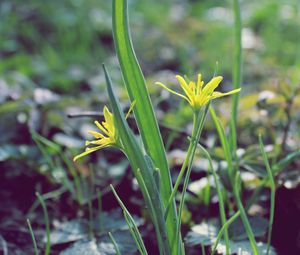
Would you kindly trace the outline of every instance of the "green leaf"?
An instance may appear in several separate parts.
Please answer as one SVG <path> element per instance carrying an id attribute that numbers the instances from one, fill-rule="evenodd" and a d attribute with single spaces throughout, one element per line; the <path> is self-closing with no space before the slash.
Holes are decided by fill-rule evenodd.
<path id="1" fill-rule="evenodd" d="M 127 209 L 115 190 L 111 184 L 110 186 L 111 188 L 115 197 L 117 200 L 123 211 L 124 216 L 130 231 L 135 242 L 141 254 L 146 255 L 148 254 L 143 241 L 141 235 L 135 222 L 133 218 Z"/>
<path id="2" fill-rule="evenodd" d="M 209 109 L 211 116 L 213 120 L 218 133 L 221 144 L 224 151 L 225 157 L 228 164 L 228 173 L 232 183 L 234 176 L 233 160 L 232 159 L 230 144 L 228 138 L 227 138 L 225 133 L 224 128 L 217 116 L 213 107 L 211 106 L 210 105 Z"/>
<path id="3" fill-rule="evenodd" d="M 281 160 L 274 165 L 272 167 L 272 171 L 274 174 L 282 171 L 296 158 L 300 156 L 300 150 L 297 150 L 287 155 Z"/>
<path id="4" fill-rule="evenodd" d="M 113 34 L 115 46 L 121 69 L 123 77 L 131 102 L 135 101 L 136 103 L 133 110 L 140 133 L 147 153 L 153 161 L 155 166 L 160 170 L 160 192 L 164 205 L 167 206 L 172 189 L 172 186 L 169 169 L 161 136 L 150 98 L 147 89 L 144 77 L 140 67 L 133 48 L 132 41 L 129 30 L 129 26 L 127 6 L 127 0 L 113 0 Z M 174 254 L 178 252 L 176 250 L 175 238 L 176 224 L 174 224 L 177 220 L 175 201 L 173 199 L 167 222 L 167 230 L 169 242 L 175 250 L 173 250 Z"/>
<path id="5" fill-rule="evenodd" d="M 147 90 L 146 83 L 134 51 L 130 35 L 127 8 L 127 0 L 113 0 L 113 33 L 116 51 L 120 64 L 123 77 L 131 102 L 135 101 L 136 103 L 133 110 L 140 133 L 147 153 L 152 159 L 155 166 L 161 170 L 161 191 L 164 204 L 166 205 L 171 193 L 171 180 L 165 153 L 161 136 L 150 98 Z M 173 217 L 170 217 L 169 226 L 175 226 L 171 221 L 174 216 L 176 220 L 175 207 L 175 203 L 173 206 Z M 170 234 L 173 236 L 171 233 L 175 231 L 175 228 L 171 228 Z"/>
<path id="6" fill-rule="evenodd" d="M 158 241 L 158 245 L 160 249 L 161 254 L 170 254 L 170 250 L 169 243 L 166 239 L 167 238 L 166 227 L 163 212 L 164 210 L 159 191 L 155 183 L 153 175 L 153 170 L 149 168 L 148 162 L 147 163 L 140 147 L 133 133 L 130 129 L 121 110 L 119 103 L 116 97 L 112 88 L 112 84 L 109 76 L 104 65 L 103 66 L 104 70 L 107 84 L 107 88 L 114 116 L 115 125 L 118 132 L 123 145 L 123 149 L 132 167 L 132 169 L 138 182 L 144 198 L 149 210 L 155 228 Z"/>
<path id="7" fill-rule="evenodd" d="M 111 233 L 110 232 L 108 233 L 111 240 L 114 246 L 114 247 L 116 254 L 117 255 L 121 255 L 118 245 L 115 239 Z"/>
<path id="8" fill-rule="evenodd" d="M 167 163 L 161 137 L 150 99 L 147 89 L 144 77 L 141 70 L 133 48 L 132 42 L 129 31 L 127 7 L 127 0 L 113 0 L 113 33 L 115 46 L 120 64 L 123 77 L 130 99 L 136 102 L 134 109 L 133 109 L 142 138 L 146 148 L 146 150 L 151 157 L 158 168 L 166 170 L 168 169 Z"/>
<path id="9" fill-rule="evenodd" d="M 256 216 L 254 217 L 249 217 L 249 222 L 251 226 L 251 228 L 255 237 L 260 237 L 264 235 L 267 231 L 268 225 L 268 221 L 265 219 L 261 217 Z M 237 240 L 235 241 L 247 239 L 247 234 L 241 218 L 239 218 L 236 220 L 230 225 L 229 230 L 230 239 L 233 240 Z"/>

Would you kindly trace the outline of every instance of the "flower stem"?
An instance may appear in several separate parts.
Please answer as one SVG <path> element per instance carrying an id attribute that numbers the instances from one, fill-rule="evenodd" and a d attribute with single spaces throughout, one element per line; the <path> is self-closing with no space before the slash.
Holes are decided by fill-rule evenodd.
<path id="1" fill-rule="evenodd" d="M 206 117 L 209 106 L 209 104 L 208 104 L 203 112 L 199 111 L 198 113 L 194 112 L 194 123 L 191 140 L 190 145 L 190 147 L 192 147 L 190 154 L 190 158 L 188 161 L 188 167 L 184 181 L 184 182 L 180 203 L 179 205 L 178 216 L 176 235 L 176 239 L 179 246 L 181 244 L 180 243 L 178 239 L 180 235 L 181 223 L 183 208 L 185 200 L 185 196 L 187 189 L 192 167 L 193 162 L 197 146 L 199 140 L 201 135 L 204 123 L 204 121 Z M 177 248 L 180 249 L 180 247 Z"/>
<path id="2" fill-rule="evenodd" d="M 197 129 L 196 127 L 198 122 L 197 118 L 200 118 L 198 117 L 201 113 L 195 114 L 197 113 L 194 113 L 193 123 L 193 127 L 192 136 L 189 145 L 186 157 L 183 163 L 180 171 L 174 186 L 168 202 L 166 207 L 164 216 L 166 220 L 167 218 L 170 207 L 177 192 L 182 179 L 186 169 L 190 161 L 190 160 L 194 145 L 194 142 L 196 138 Z M 209 106 L 207 106 L 202 116 L 201 123 L 203 124 L 200 124 L 199 128 L 201 128 L 200 135 L 203 127 L 204 121 L 208 107 Z"/>
<path id="3" fill-rule="evenodd" d="M 193 144 L 192 140 L 191 139 L 189 146 L 186 157 L 184 161 L 178 176 L 175 184 L 168 202 L 167 206 L 165 210 L 164 217 L 166 221 L 168 214 L 170 207 L 177 192 L 182 179 L 188 164 L 192 152 Z"/>
<path id="4" fill-rule="evenodd" d="M 208 152 L 204 147 L 199 144 L 198 146 L 199 146 L 204 153 L 206 157 L 209 161 L 210 168 L 215 182 L 216 187 L 219 200 L 219 208 L 221 220 L 222 227 L 223 226 L 226 224 L 226 216 L 224 203 L 222 191 L 220 185 L 219 180 L 212 163 L 212 160 L 209 153 Z M 225 241 L 226 247 L 226 253 L 227 255 L 230 254 L 229 244 L 228 229 L 229 228 L 225 227 L 222 233 L 224 232 Z"/>

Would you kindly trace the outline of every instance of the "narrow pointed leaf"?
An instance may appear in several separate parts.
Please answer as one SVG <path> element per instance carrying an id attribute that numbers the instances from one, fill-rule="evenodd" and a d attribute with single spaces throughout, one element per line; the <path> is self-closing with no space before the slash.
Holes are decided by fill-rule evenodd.
<path id="1" fill-rule="evenodd" d="M 149 210 L 156 232 L 159 246 L 161 254 L 167 255 L 171 254 L 169 249 L 169 243 L 166 239 L 166 225 L 164 221 L 163 212 L 163 206 L 159 192 L 153 178 L 153 170 L 149 168 L 141 149 L 138 144 L 136 140 L 125 119 L 125 117 L 122 111 L 112 88 L 112 84 L 109 76 L 104 65 L 103 66 L 104 70 L 107 84 L 107 88 L 112 108 L 113 113 L 115 118 L 115 124 L 118 131 L 121 139 L 124 146 L 124 150 L 129 161 L 132 167 L 132 169 L 138 182 L 144 198 Z"/>
<path id="2" fill-rule="evenodd" d="M 171 194 L 172 186 L 166 155 L 156 119 L 146 85 L 145 80 L 135 54 L 132 43 L 129 30 L 129 25 L 127 9 L 127 0 L 113 0 L 113 33 L 115 46 L 123 77 L 131 102 L 135 101 L 134 113 L 139 130 L 147 153 L 153 160 L 155 167 L 160 168 L 160 190 L 165 207 L 168 203 L 168 201 Z M 174 248 L 177 244 L 173 244 L 175 237 L 176 228 L 174 223 L 177 219 L 175 204 L 175 201 L 173 201 L 169 217 L 167 221 L 167 228 L 169 241 Z M 173 250 L 174 254 L 178 252 Z"/>

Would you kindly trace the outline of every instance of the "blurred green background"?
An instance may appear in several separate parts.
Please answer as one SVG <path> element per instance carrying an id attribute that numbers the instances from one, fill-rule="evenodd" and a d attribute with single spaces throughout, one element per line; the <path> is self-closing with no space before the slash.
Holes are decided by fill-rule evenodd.
<path id="1" fill-rule="evenodd" d="M 84 0 L 22 1 L 1 0 L 0 48 L 1 116 L 13 119 L 11 112 L 18 113 L 20 119 L 29 124 L 36 130 L 49 138 L 49 129 L 62 129 L 66 133 L 66 126 L 72 122 L 55 113 L 55 110 L 75 113 L 84 110 L 101 110 L 103 104 L 107 102 L 104 79 L 100 63 L 106 63 L 116 84 L 120 87 L 119 95 L 126 105 L 128 100 L 124 90 L 114 49 L 111 28 L 111 1 Z M 176 88 L 175 74 L 179 73 L 194 79 L 200 71 L 206 82 L 211 78 L 218 62 L 218 74 L 224 76 L 223 84 L 220 89 L 225 91 L 231 89 L 234 41 L 232 1 L 184 1 L 130 0 L 129 5 L 131 31 L 136 52 L 152 93 L 159 118 L 166 123 L 176 123 L 183 128 L 190 119 L 190 114 L 185 107 L 175 108 L 169 103 L 165 106 L 167 94 L 153 83 L 159 80 Z M 292 116 L 296 117 L 293 140 L 299 135 L 296 125 L 299 120 L 299 115 L 295 110 L 300 101 L 297 95 L 300 78 L 300 21 L 299 0 L 255 0 L 253 1 L 241 1 L 243 58 L 243 71 L 242 98 L 239 111 L 239 125 L 243 128 L 246 124 L 261 123 L 264 129 L 267 124 L 283 127 L 287 119 L 285 112 L 287 102 L 293 98 Z M 45 111 L 42 121 L 32 113 L 32 108 L 37 105 Z M 223 110 L 221 114 L 225 121 L 230 112 Z M 277 134 L 271 132 L 271 141 L 276 143 Z M 183 118 L 173 118 L 179 113 Z M 255 104 L 261 100 L 259 107 Z"/>
<path id="2" fill-rule="evenodd" d="M 1 40 L 0 44 L 1 60 L 0 70 L 2 78 L 7 79 L 12 76 L 12 71 L 23 75 L 38 86 L 53 89 L 60 93 L 67 92 L 75 95 L 80 89 L 80 81 L 87 80 L 99 72 L 100 62 L 115 62 L 111 31 L 111 1 L 82 0 L 48 1 L 32 1 L 1 0 Z M 193 75 L 200 71 L 209 79 L 215 67 L 215 62 L 219 61 L 219 72 L 230 80 L 234 45 L 233 40 L 233 17 L 231 1 L 175 1 L 160 1 L 152 0 L 144 1 L 130 0 L 130 13 L 132 33 L 135 47 L 145 73 L 149 75 L 159 70 L 169 69 L 188 75 Z M 246 84 L 253 86 L 270 77 L 294 76 L 299 72 L 291 70 L 300 66 L 299 40 L 300 36 L 299 23 L 299 2 L 295 0 L 257 0 L 252 1 L 241 1 L 243 24 L 244 74 Z"/>

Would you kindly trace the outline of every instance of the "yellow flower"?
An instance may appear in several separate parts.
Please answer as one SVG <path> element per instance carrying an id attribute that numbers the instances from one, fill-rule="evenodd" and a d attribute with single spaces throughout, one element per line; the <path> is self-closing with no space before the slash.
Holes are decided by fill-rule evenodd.
<path id="1" fill-rule="evenodd" d="M 198 74 L 197 85 L 194 81 L 190 81 L 188 84 L 182 76 L 176 74 L 176 78 L 180 84 L 185 94 L 185 95 L 179 93 L 169 88 L 160 82 L 156 82 L 156 84 L 164 88 L 170 92 L 187 100 L 194 110 L 197 110 L 208 103 L 210 100 L 221 97 L 237 93 L 242 89 L 236 89 L 226 93 L 216 92 L 214 91 L 219 85 L 223 78 L 222 76 L 218 76 L 213 78 L 204 86 L 204 81 L 203 83 L 201 74 Z"/>
<path id="2" fill-rule="evenodd" d="M 91 145 L 97 145 L 93 147 L 87 147 L 84 152 L 76 156 L 73 160 L 75 161 L 80 158 L 100 149 L 111 146 L 116 146 L 118 147 L 120 143 L 118 138 L 118 134 L 114 124 L 114 117 L 112 113 L 110 113 L 110 112 L 106 106 L 105 105 L 103 111 L 105 120 L 101 124 L 97 121 L 95 121 L 96 126 L 100 129 L 102 133 L 94 131 L 88 131 L 88 133 L 94 136 L 96 140 L 90 141 L 86 141 L 86 146 Z"/>

